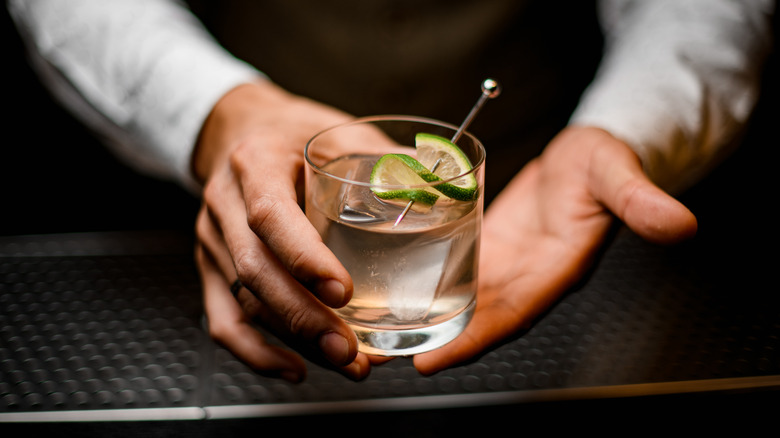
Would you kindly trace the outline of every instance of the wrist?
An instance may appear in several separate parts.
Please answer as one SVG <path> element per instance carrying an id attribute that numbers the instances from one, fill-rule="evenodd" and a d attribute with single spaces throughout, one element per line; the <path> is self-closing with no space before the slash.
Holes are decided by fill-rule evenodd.
<path id="1" fill-rule="evenodd" d="M 191 158 L 192 171 L 197 181 L 203 183 L 209 178 L 216 164 L 227 159 L 231 149 L 256 126 L 261 122 L 263 117 L 293 99 L 292 95 L 269 81 L 261 80 L 254 82 L 242 84 L 232 89 L 219 99 L 202 125 L 200 133 Z"/>

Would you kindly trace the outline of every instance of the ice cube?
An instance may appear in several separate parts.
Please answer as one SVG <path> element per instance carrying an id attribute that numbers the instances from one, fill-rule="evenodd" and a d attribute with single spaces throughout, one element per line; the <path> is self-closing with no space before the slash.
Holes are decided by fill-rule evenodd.
<path id="1" fill-rule="evenodd" d="M 340 198 L 338 208 L 339 220 L 348 223 L 362 224 L 371 223 L 386 222 L 391 219 L 385 214 L 382 214 L 385 209 L 381 202 L 368 187 L 355 184 L 345 184 L 341 187 Z M 361 161 L 355 169 L 351 169 L 346 176 L 347 179 L 353 179 L 359 181 L 368 181 L 373 165 L 371 161 Z"/>
<path id="2" fill-rule="evenodd" d="M 339 219 L 344 222 L 351 223 L 360 223 L 364 224 L 366 223 L 385 222 L 386 218 L 377 217 L 369 211 L 363 211 L 352 208 L 349 204 L 345 203 L 339 213 Z"/>
<path id="3" fill-rule="evenodd" d="M 451 291 L 457 284 L 462 282 L 465 274 L 471 277 L 471 273 L 475 272 L 474 266 L 476 258 L 476 236 L 472 234 L 456 231 L 452 233 L 455 237 L 451 241 L 451 250 L 446 258 L 446 272 L 443 272 L 437 288 L 436 296 L 437 298 Z M 473 226 L 468 223 L 460 225 L 463 227 Z M 467 238 L 470 239 L 467 243 L 463 240 Z"/>
<path id="4" fill-rule="evenodd" d="M 407 248 L 402 259 L 397 262 L 402 265 L 388 285 L 388 306 L 393 315 L 398 319 L 404 321 L 418 321 L 425 317 L 433 303 L 451 245 L 450 240 L 446 240 L 426 245 Z"/>

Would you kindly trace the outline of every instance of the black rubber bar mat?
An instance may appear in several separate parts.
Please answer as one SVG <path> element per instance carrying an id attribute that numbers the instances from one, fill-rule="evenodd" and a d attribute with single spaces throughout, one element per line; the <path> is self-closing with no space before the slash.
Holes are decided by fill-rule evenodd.
<path id="1" fill-rule="evenodd" d="M 699 240 L 670 249 L 649 245 L 623 229 L 616 234 L 590 276 L 584 280 L 529 329 L 468 363 L 425 378 L 416 372 L 409 359 L 401 358 L 376 367 L 365 381 L 353 382 L 334 372 L 311 364 L 307 381 L 295 385 L 259 376 L 211 341 L 204 329 L 199 287 L 189 237 L 175 232 L 123 232 L 0 237 L 0 422 L 81 421 L 248 418 L 358 412 L 401 411 L 506 405 L 538 401 L 619 398 L 648 395 L 768 390 L 780 389 L 780 308 L 775 287 L 763 281 L 770 275 L 750 254 L 734 254 L 726 260 L 716 248 L 724 244 L 723 240 Z"/>

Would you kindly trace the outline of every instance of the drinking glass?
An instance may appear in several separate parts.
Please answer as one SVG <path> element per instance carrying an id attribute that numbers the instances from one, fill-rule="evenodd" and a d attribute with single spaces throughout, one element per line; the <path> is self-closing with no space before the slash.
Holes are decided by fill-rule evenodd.
<path id="1" fill-rule="evenodd" d="M 306 214 L 328 247 L 337 257 L 351 275 L 354 285 L 353 296 L 347 305 L 335 311 L 357 334 L 360 351 L 371 355 L 400 356 L 417 354 L 440 347 L 459 335 L 471 319 L 476 303 L 477 269 L 482 218 L 485 151 L 480 141 L 468 132 L 458 133 L 457 145 L 471 163 L 470 173 L 476 178 L 477 188 L 472 199 L 460 200 L 440 196 L 432 206 L 413 202 L 410 207 L 408 200 L 385 200 L 376 196 L 375 190 L 436 190 L 439 185 L 456 181 L 458 177 L 435 182 L 398 186 L 371 186 L 370 177 L 376 161 L 387 152 L 416 156 L 415 137 L 417 133 L 428 133 L 451 139 L 456 135 L 457 127 L 440 121 L 412 116 L 373 116 L 359 119 L 324 130 L 313 137 L 305 147 Z"/>

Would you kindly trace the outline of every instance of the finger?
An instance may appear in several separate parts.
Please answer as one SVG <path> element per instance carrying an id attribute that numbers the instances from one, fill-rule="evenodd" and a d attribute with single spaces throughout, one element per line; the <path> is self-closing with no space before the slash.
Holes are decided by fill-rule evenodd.
<path id="1" fill-rule="evenodd" d="M 370 355 L 372 356 L 368 356 L 368 358 L 369 362 L 373 365 L 378 365 L 383 364 L 390 361 L 394 359 L 396 357 L 390 356 L 380 356 Z"/>
<path id="2" fill-rule="evenodd" d="M 259 354 L 254 351 L 257 345 L 266 345 L 266 339 L 249 324 L 250 319 L 263 313 L 262 304 L 247 288 L 241 287 L 233 297 L 246 316 L 246 321 L 242 320 L 242 325 L 236 330 L 227 330 L 216 327 L 214 336 L 231 351 L 239 346 L 240 350 L 234 352 L 240 360 L 244 360 L 255 369 L 264 369 L 269 366 L 263 364 L 262 358 L 255 358 Z M 198 229 L 200 244 L 198 250 L 202 253 L 199 257 L 208 257 L 209 266 L 203 269 L 213 269 L 219 264 L 223 282 L 213 289 L 224 288 L 228 281 L 236 275 L 228 251 L 204 208 L 198 216 Z M 354 380 L 361 380 L 369 374 L 371 364 L 367 357 L 359 354 L 353 362 L 338 368 L 339 372 Z M 285 371 L 277 373 L 286 379 L 294 382 L 302 379 L 303 375 L 295 371 Z M 311 346 L 306 346 L 306 351 L 311 352 Z M 286 355 L 287 350 L 279 349 Z M 223 305 L 230 305 L 228 300 Z M 238 336 L 244 339 L 233 339 Z M 214 276 L 218 273 L 208 273 Z M 247 330 L 252 330 L 245 333 L 240 333 Z M 311 359 L 318 362 L 316 358 Z"/>
<path id="3" fill-rule="evenodd" d="M 205 206 L 199 210 L 196 220 L 196 232 L 198 243 L 202 248 L 210 257 L 215 265 L 222 274 L 225 281 L 229 282 L 236 280 L 236 271 L 231 257 L 221 233 Z"/>
<path id="4" fill-rule="evenodd" d="M 353 362 L 357 353 L 357 341 L 353 331 L 330 309 L 318 300 L 292 276 L 265 244 L 247 226 L 246 212 L 240 192 L 232 184 L 232 179 L 226 176 L 214 179 L 204 190 L 204 198 L 223 235 L 239 280 L 258 298 L 262 305 L 258 306 L 259 318 L 281 337 L 305 341 L 309 345 L 315 345 L 334 365 L 343 366 Z"/>
<path id="5" fill-rule="evenodd" d="M 260 312 L 261 304 L 253 294 L 241 284 L 237 277 L 237 273 L 230 254 L 222 237 L 206 209 L 202 208 L 198 216 L 196 223 L 200 248 L 209 258 L 214 266 L 218 267 L 225 283 L 230 285 L 230 291 L 241 307 L 246 315 L 250 318 L 256 317 Z M 238 285 L 237 291 L 232 289 Z"/>
<path id="6" fill-rule="evenodd" d="M 480 280 L 480 290 L 476 308 L 473 318 L 462 333 L 451 342 L 437 349 L 414 357 L 414 365 L 421 374 L 430 375 L 449 367 L 470 360 L 491 346 L 522 329 L 526 328 L 567 289 L 572 272 L 578 269 L 576 259 L 564 253 L 568 250 L 560 245 L 547 250 L 537 245 L 533 248 L 541 248 L 532 257 L 542 259 L 560 261 L 556 263 L 551 263 L 538 273 L 530 272 L 522 272 L 523 267 L 529 264 L 521 260 L 516 263 L 518 275 L 506 282 L 495 284 L 489 279 L 485 281 Z M 480 268 L 480 276 L 485 271 L 483 262 Z"/>
<path id="7" fill-rule="evenodd" d="M 302 343 L 298 340 L 283 336 L 279 338 L 283 341 L 295 351 L 300 353 L 311 362 L 325 368 L 331 368 L 349 378 L 356 381 L 361 380 L 368 376 L 370 372 L 372 363 L 369 357 L 362 353 L 358 353 L 352 362 L 338 365 L 323 357 L 316 348 L 307 343 Z"/>
<path id="8" fill-rule="evenodd" d="M 416 369 L 423 375 L 428 376 L 471 359 L 480 353 L 488 346 L 494 344 L 490 340 L 505 332 L 506 325 L 501 320 L 487 314 L 477 313 L 464 331 L 454 340 L 435 350 L 413 356 L 413 363 Z M 501 313 L 503 309 L 496 309 Z"/>
<path id="9" fill-rule="evenodd" d="M 643 171 L 640 161 L 633 151 L 616 140 L 607 139 L 603 148 L 599 148 L 594 154 L 592 162 L 591 185 L 594 197 L 604 204 L 632 230 L 648 241 L 661 244 L 673 244 L 692 237 L 697 232 L 697 221 L 693 213 L 677 200 L 652 183 Z"/>
<path id="10" fill-rule="evenodd" d="M 347 365 L 339 368 L 339 371 L 346 376 L 354 380 L 361 380 L 369 376 L 371 366 L 371 362 L 369 357 L 363 353 L 359 353 L 356 357 L 354 361 Z"/>
<path id="11" fill-rule="evenodd" d="M 200 246 L 196 252 L 196 258 L 200 271 L 204 294 L 204 305 L 209 324 L 209 332 L 212 338 L 224 346 L 246 364 L 261 373 L 278 376 L 292 382 L 299 382 L 305 377 L 306 369 L 304 362 L 298 355 L 279 347 L 268 344 L 263 336 L 251 326 L 248 318 L 229 291 L 229 286 L 211 259 Z"/>
<path id="12" fill-rule="evenodd" d="M 237 148 L 232 158 L 233 171 L 239 176 L 249 226 L 292 275 L 319 297 L 322 302 L 333 307 L 342 307 L 350 300 L 352 291 L 352 281 L 347 271 L 324 243 L 301 209 L 297 197 L 293 181 L 299 180 L 302 167 L 302 158 L 299 151 L 289 151 L 289 146 L 270 142 L 263 149 L 249 146 Z M 268 156 L 283 157 L 271 161 Z"/>

